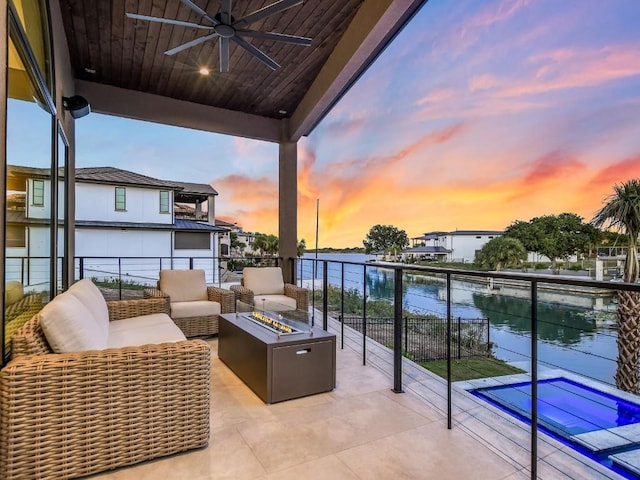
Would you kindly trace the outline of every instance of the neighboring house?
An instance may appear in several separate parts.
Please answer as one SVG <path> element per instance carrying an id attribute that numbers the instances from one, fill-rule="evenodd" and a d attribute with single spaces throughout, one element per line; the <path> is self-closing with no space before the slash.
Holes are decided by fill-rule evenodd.
<path id="1" fill-rule="evenodd" d="M 422 236 L 412 238 L 412 248 L 401 252 L 404 258 L 410 257 L 445 262 L 457 262 L 470 263 L 474 261 L 476 253 L 490 240 L 502 235 L 504 231 L 486 230 L 456 230 L 451 232 L 435 231 L 426 233 Z"/>
<path id="2" fill-rule="evenodd" d="M 76 169 L 75 254 L 78 259 L 75 266 L 79 269 L 81 260 L 85 276 L 110 277 L 125 271 L 135 271 L 138 275 L 129 273 L 134 282 L 157 278 L 159 268 L 204 268 L 207 272 L 207 280 L 212 283 L 217 281 L 218 236 L 228 230 L 214 225 L 216 191 L 209 185 L 167 181 L 111 167 L 96 167 Z M 8 200 L 8 208 L 12 215 L 7 230 L 7 255 L 13 257 L 12 274 L 25 284 L 36 286 L 44 268 L 38 265 L 38 257 L 48 257 L 50 228 L 41 220 L 47 217 L 52 202 L 49 170 L 45 169 L 8 166 L 8 177 L 12 190 Z M 175 205 L 189 205 L 194 212 L 187 214 Z M 64 181 L 60 178 L 59 189 L 63 188 Z M 123 258 L 119 265 L 116 258 Z M 78 271 L 75 278 L 81 277 Z"/>
<path id="3" fill-rule="evenodd" d="M 229 230 L 229 234 L 222 238 L 221 249 L 221 255 L 239 256 L 243 256 L 247 254 L 251 255 L 257 253 L 253 250 L 253 246 L 255 239 L 255 233 L 243 231 L 241 227 L 236 223 L 232 223 L 217 219 L 215 221 L 215 225 Z M 231 248 L 230 233 L 235 233 L 238 241 L 244 244 L 246 246 L 239 250 Z"/>

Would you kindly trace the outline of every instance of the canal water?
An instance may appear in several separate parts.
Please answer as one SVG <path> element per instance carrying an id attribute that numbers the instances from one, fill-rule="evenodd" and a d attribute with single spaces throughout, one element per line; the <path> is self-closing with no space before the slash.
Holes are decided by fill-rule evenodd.
<path id="1" fill-rule="evenodd" d="M 615 319 L 613 295 L 601 297 L 540 289 L 538 295 L 538 349 L 539 367 L 560 368 L 613 385 L 616 365 L 616 333 L 613 327 Z M 490 323 L 490 339 L 495 357 L 510 362 L 530 362 L 531 342 L 530 302 L 528 289 L 515 288 L 496 283 L 491 288 L 486 284 L 453 280 L 452 285 L 452 313 L 454 317 L 471 318 L 488 318 Z M 365 273 L 363 266 L 345 264 L 344 271 L 340 264 L 330 263 L 328 267 L 328 283 L 340 287 L 343 277 L 345 288 L 362 293 L 365 283 L 367 298 L 393 300 L 394 275 L 392 271 L 368 266 Z M 446 287 L 442 279 L 406 274 L 403 283 L 403 308 L 415 313 L 434 314 L 446 318 Z M 303 258 L 301 275 L 302 279 L 323 278 L 322 265 L 314 273 L 313 262 L 307 261 L 315 258 L 315 254 L 306 254 Z M 364 262 L 374 257 L 358 254 L 318 254 L 318 259 L 348 262 Z"/>

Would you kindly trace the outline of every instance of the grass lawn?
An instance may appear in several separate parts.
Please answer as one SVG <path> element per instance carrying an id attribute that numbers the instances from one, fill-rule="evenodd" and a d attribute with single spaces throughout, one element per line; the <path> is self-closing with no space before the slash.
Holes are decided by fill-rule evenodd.
<path id="1" fill-rule="evenodd" d="M 503 361 L 488 357 L 486 358 L 451 359 L 452 373 L 452 381 L 459 381 L 513 374 L 519 373 L 523 373 L 524 371 L 509 365 Z M 447 360 L 435 360 L 433 361 L 419 363 L 425 368 L 439 376 L 446 379 L 447 375 Z"/>

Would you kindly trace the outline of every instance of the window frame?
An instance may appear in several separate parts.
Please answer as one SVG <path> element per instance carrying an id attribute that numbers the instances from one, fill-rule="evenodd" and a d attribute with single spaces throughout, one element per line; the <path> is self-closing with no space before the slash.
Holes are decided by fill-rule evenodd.
<path id="1" fill-rule="evenodd" d="M 203 232 L 183 231 L 174 231 L 174 250 L 196 250 L 211 251 L 211 232 L 207 231 Z M 203 240 L 206 234 L 207 238 L 207 245 L 205 248 Z"/>
<path id="2" fill-rule="evenodd" d="M 32 206 L 37 206 L 41 207 L 45 205 L 45 181 L 42 179 L 32 179 L 32 195 L 31 202 Z M 40 187 L 36 188 L 36 186 L 37 185 Z"/>
<path id="3" fill-rule="evenodd" d="M 170 202 L 170 192 L 167 190 L 161 190 L 159 193 L 159 213 L 162 214 L 169 214 L 171 213 Z M 166 194 L 166 209 L 163 210 L 163 194 Z"/>
<path id="4" fill-rule="evenodd" d="M 126 210 L 126 187 L 116 186 L 114 190 L 114 207 L 115 211 L 120 212 L 125 212 Z M 122 198 L 120 202 L 122 206 L 119 209 L 119 191 L 123 192 L 122 193 Z"/>

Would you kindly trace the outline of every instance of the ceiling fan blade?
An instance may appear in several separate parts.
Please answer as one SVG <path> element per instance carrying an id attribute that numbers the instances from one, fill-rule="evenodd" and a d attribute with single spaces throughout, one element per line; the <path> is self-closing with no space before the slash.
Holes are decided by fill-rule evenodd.
<path id="1" fill-rule="evenodd" d="M 229 43 L 229 38 L 221 37 L 219 42 L 220 56 L 220 72 L 225 73 L 229 72 L 229 50 L 230 52 Z"/>
<path id="2" fill-rule="evenodd" d="M 164 52 L 167 55 L 173 55 L 187 49 L 197 45 L 203 43 L 208 40 L 219 36 L 217 33 L 211 33 L 213 34 L 206 35 L 185 43 L 179 46 Z"/>
<path id="3" fill-rule="evenodd" d="M 197 28 L 201 29 L 212 30 L 214 27 L 202 25 L 194 23 L 157 17 L 130 13 L 126 13 L 127 17 L 132 19 L 143 20 L 153 22 L 164 23 L 174 25 L 189 27 Z"/>
<path id="4" fill-rule="evenodd" d="M 232 0 L 222 0 L 221 5 L 221 9 L 220 14 L 222 22 L 222 23 L 227 24 L 231 24 L 231 22 Z"/>
<path id="5" fill-rule="evenodd" d="M 182 3 L 200 15 L 208 20 L 214 25 L 218 25 L 220 22 L 213 17 L 208 14 L 208 13 L 193 2 L 190 0 L 180 0 Z"/>
<path id="6" fill-rule="evenodd" d="M 275 70 L 281 66 L 258 49 L 240 37 L 236 36 L 230 38 L 239 45 L 257 58 L 273 70 Z"/>
<path id="7" fill-rule="evenodd" d="M 250 30 L 237 30 L 235 34 L 239 35 L 253 38 L 270 40 L 305 46 L 310 46 L 312 39 L 310 38 L 283 34 L 271 32 L 258 31 Z"/>
<path id="8" fill-rule="evenodd" d="M 271 15 L 285 10 L 300 4 L 305 0 L 281 0 L 247 15 L 235 22 L 233 26 L 236 28 L 242 28 Z"/>

